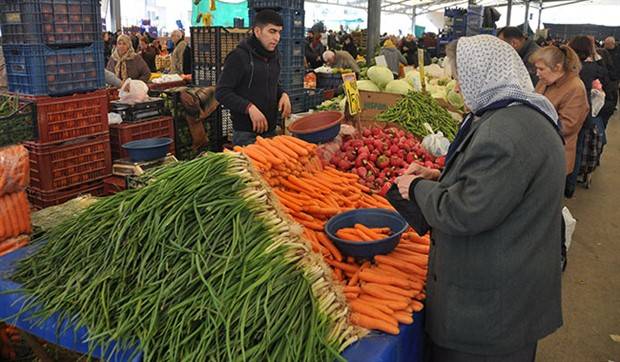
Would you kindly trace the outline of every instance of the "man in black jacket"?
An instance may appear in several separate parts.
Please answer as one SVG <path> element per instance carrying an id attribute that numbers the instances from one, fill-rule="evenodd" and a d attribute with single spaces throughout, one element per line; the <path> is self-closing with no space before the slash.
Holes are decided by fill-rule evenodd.
<path id="1" fill-rule="evenodd" d="M 244 146 L 255 142 L 257 135 L 268 137 L 274 136 L 279 110 L 284 118 L 288 117 L 291 112 L 291 105 L 288 95 L 284 92 L 279 83 L 280 67 L 277 46 L 280 40 L 283 23 L 281 16 L 273 10 L 263 10 L 256 14 L 253 27 L 253 35 L 239 44 L 227 57 L 222 74 L 218 82 L 216 90 L 216 99 L 231 111 L 233 123 L 233 143 L 240 146 Z"/>

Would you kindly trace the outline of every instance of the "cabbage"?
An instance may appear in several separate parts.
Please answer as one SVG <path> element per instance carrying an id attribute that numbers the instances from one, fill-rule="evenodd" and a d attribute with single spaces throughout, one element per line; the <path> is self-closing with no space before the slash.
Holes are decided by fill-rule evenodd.
<path id="1" fill-rule="evenodd" d="M 439 86 L 439 79 L 435 78 L 428 81 L 429 86 L 430 85 L 435 86 Z"/>
<path id="2" fill-rule="evenodd" d="M 358 90 L 370 91 L 375 92 L 380 92 L 380 90 L 378 86 L 371 81 L 369 80 L 358 80 L 357 82 L 357 86 Z"/>
<path id="3" fill-rule="evenodd" d="M 376 85 L 382 90 L 388 83 L 394 79 L 393 74 L 389 68 L 381 66 L 373 66 L 368 69 L 367 74 L 368 78 Z"/>
<path id="4" fill-rule="evenodd" d="M 435 64 L 431 64 L 427 66 L 425 66 L 425 72 L 429 77 L 434 78 L 442 78 L 444 75 L 444 70 L 439 65 Z"/>
<path id="5" fill-rule="evenodd" d="M 454 90 L 454 89 L 456 86 L 456 79 L 455 81 L 454 79 L 449 82 L 448 83 L 446 86 L 448 90 Z"/>
<path id="6" fill-rule="evenodd" d="M 462 108 L 464 104 L 464 100 L 462 96 L 458 93 L 453 90 L 448 90 L 446 98 L 448 102 L 452 105 L 457 108 Z"/>
<path id="7" fill-rule="evenodd" d="M 433 98 L 440 99 L 445 99 L 447 96 L 447 90 L 446 88 L 442 86 L 429 84 L 427 87 L 427 90 Z"/>
<path id="8" fill-rule="evenodd" d="M 400 79 L 396 80 L 393 80 L 389 82 L 385 88 L 385 91 L 389 93 L 401 94 L 404 95 L 413 90 L 411 86 L 407 81 Z"/>

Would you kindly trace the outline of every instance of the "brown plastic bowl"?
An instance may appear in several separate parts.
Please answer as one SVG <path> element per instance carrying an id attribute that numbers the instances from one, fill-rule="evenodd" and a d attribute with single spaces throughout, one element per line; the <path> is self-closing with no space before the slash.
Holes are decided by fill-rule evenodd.
<path id="1" fill-rule="evenodd" d="M 331 111 L 324 112 L 317 112 L 299 119 L 287 127 L 292 134 L 305 134 L 319 132 L 333 127 L 341 122 L 344 116 L 341 112 Z"/>

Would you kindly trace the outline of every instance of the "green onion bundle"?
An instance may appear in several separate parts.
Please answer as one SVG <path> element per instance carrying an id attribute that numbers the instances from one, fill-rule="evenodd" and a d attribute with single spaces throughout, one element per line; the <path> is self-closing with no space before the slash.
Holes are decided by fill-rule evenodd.
<path id="1" fill-rule="evenodd" d="M 332 288 L 326 273 L 299 237 L 300 232 L 279 214 L 262 182 L 251 173 L 247 160 L 241 154 L 210 154 L 192 161 L 167 167 L 142 189 L 127 191 L 99 201 L 77 216 L 51 230 L 37 252 L 22 261 L 13 277 L 22 284 L 27 298 L 22 312 L 31 310 L 34 317 L 48 318 L 54 313 L 88 329 L 91 348 L 100 345 L 106 351 L 110 340 L 116 340 L 122 348 L 137 346 L 146 360 L 203 361 L 244 360 L 253 361 L 324 361 L 340 359 L 339 352 L 356 339 L 360 332 L 348 325 L 346 304 Z"/>

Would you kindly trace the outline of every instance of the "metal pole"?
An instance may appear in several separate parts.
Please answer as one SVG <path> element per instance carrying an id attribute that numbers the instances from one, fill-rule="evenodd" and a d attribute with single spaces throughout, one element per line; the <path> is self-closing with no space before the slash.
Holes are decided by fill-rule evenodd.
<path id="1" fill-rule="evenodd" d="M 413 6 L 412 21 L 412 33 L 415 37 L 416 20 L 416 16 L 417 6 Z"/>
<path id="2" fill-rule="evenodd" d="M 121 17 L 121 13 L 120 0 L 111 0 L 110 3 L 111 25 L 112 27 L 115 31 L 122 30 Z"/>
<path id="3" fill-rule="evenodd" d="M 541 21 L 543 6 L 543 0 L 539 0 L 539 11 L 538 18 L 537 33 L 540 30 L 541 26 Z"/>
<path id="4" fill-rule="evenodd" d="M 368 0 L 368 18 L 367 41 L 367 50 L 366 59 L 368 64 L 374 57 L 375 53 L 375 49 L 379 42 L 380 34 L 381 8 L 381 0 Z"/>
<path id="5" fill-rule="evenodd" d="M 511 19 L 512 5 L 512 0 L 508 0 L 507 7 L 507 15 L 506 26 L 510 26 Z"/>
<path id="6" fill-rule="evenodd" d="M 523 31 L 524 35 L 528 36 L 529 22 L 529 16 L 530 0 L 525 0 L 525 18 L 522 31 Z"/>

